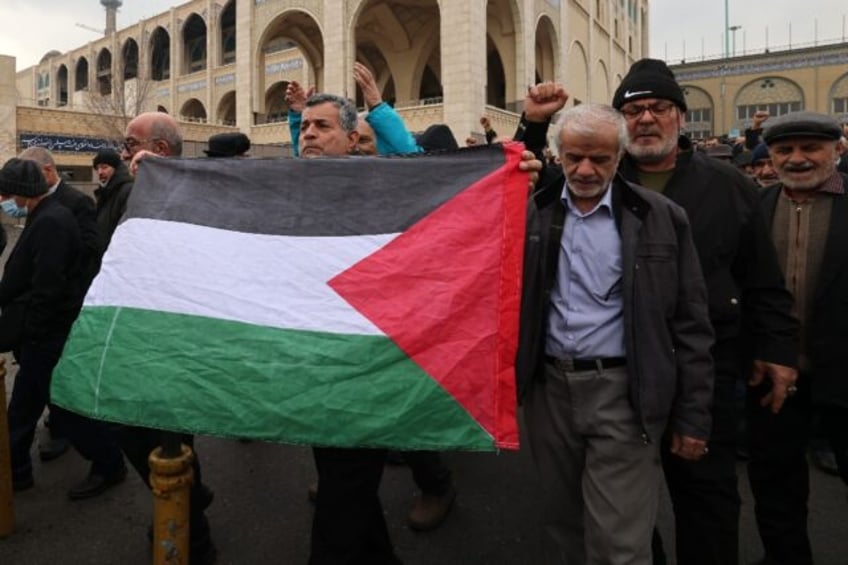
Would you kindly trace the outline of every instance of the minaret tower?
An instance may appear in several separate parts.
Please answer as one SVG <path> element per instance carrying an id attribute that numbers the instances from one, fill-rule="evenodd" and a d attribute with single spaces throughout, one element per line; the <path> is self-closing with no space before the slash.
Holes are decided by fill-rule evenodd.
<path id="1" fill-rule="evenodd" d="M 116 31 L 116 17 L 118 9 L 122 4 L 122 0 L 101 0 L 101 4 L 106 8 L 106 25 L 104 34 L 108 36 L 112 34 Z"/>

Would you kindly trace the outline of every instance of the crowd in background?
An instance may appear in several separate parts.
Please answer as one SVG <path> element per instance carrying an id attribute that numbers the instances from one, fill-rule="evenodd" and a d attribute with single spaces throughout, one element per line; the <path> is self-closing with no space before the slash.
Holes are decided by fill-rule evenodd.
<path id="1" fill-rule="evenodd" d="M 521 319 L 516 373 L 529 443 L 545 498 L 539 501 L 545 562 L 576 564 L 664 564 L 664 543 L 655 528 L 660 480 L 666 480 L 674 506 L 677 563 L 731 565 L 738 562 L 739 497 L 735 464 L 740 456 L 748 460 L 758 528 L 765 548 L 762 564 L 813 565 L 806 520 L 809 485 L 805 456 L 811 438 L 821 443 L 822 465 L 848 482 L 848 318 L 845 216 L 848 212 L 847 127 L 819 114 L 800 112 L 774 118 L 759 113 L 743 137 L 693 142 L 684 136 L 686 100 L 670 69 L 660 61 L 645 59 L 632 65 L 609 105 L 582 104 L 565 109 L 569 96 L 562 84 L 544 83 L 530 88 L 515 138 L 529 149 L 518 168 L 531 176 Z M 165 113 L 144 113 L 129 121 L 120 152 L 103 150 L 92 160 L 99 184 L 94 202 L 62 181 L 49 151 L 30 147 L 0 170 L 0 203 L 5 214 L 27 220 L 0 280 L 0 345 L 15 356 L 19 369 L 9 407 L 14 487 L 18 492 L 35 486 L 30 451 L 39 419 L 48 406 L 51 438 L 39 452 L 45 462 L 56 458 L 71 446 L 92 463 L 88 475 L 67 494 L 76 501 L 96 496 L 126 480 L 127 460 L 149 487 L 149 452 L 161 442 L 161 430 L 106 424 L 49 405 L 50 378 L 76 315 L 124 213 L 142 159 L 179 157 L 183 148 L 181 126 Z M 407 520 L 412 529 L 427 531 L 441 525 L 457 497 L 450 471 L 435 451 L 391 453 L 384 449 L 314 447 L 318 483 L 304 486 L 315 503 L 310 564 L 398 564 L 377 493 L 387 459 L 406 461 L 420 490 Z M 291 82 L 286 92 L 295 157 L 374 156 L 462 151 L 449 127 L 436 123 L 420 133 L 410 132 L 397 112 L 382 99 L 371 72 L 358 62 L 353 71 L 367 108 L 360 114 L 349 99 Z M 202 479 L 200 457 L 194 457 L 190 507 L 191 563 L 214 563 L 217 554 L 206 512 L 215 495 Z M 251 141 L 242 133 L 210 137 L 207 158 L 248 159 Z M 480 119 L 488 144 L 501 140 L 484 114 Z M 553 124 L 554 147 L 548 147 L 548 128 Z M 194 436 L 183 434 L 180 440 L 191 447 Z"/>

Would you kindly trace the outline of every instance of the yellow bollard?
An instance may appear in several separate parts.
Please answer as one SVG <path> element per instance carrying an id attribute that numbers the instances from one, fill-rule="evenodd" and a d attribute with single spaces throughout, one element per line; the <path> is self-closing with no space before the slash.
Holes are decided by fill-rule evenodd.
<path id="1" fill-rule="evenodd" d="M 193 455 L 191 448 L 181 444 L 181 454 L 175 457 L 164 457 L 162 448 L 157 448 L 150 454 L 149 461 L 151 470 L 150 481 L 152 492 L 154 496 L 154 530 L 153 561 L 154 565 L 189 565 L 189 527 L 190 491 L 193 480 L 193 470 L 191 466 Z"/>
<path id="2" fill-rule="evenodd" d="M 5 381 L 6 371 L 4 358 L 0 358 L 0 407 L 0 539 L 13 534 L 15 524 L 12 477 L 11 472 L 11 461 L 8 424 L 6 405 L 6 394 Z"/>

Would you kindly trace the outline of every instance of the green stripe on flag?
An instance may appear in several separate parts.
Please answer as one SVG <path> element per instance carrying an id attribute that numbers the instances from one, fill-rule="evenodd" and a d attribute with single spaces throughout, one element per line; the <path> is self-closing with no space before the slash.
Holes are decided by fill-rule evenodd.
<path id="1" fill-rule="evenodd" d="M 278 329 L 203 317 L 118 307 L 86 307 L 77 320 L 61 361 L 54 372 L 51 398 L 58 405 L 93 417 L 121 423 L 227 437 L 242 437 L 289 443 L 417 449 L 494 450 L 493 438 L 435 381 L 384 336 L 364 336 Z"/>

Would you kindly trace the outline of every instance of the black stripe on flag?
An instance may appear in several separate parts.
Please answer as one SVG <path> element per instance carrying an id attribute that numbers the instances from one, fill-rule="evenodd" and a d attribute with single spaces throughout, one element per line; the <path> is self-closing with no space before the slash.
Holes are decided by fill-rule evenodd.
<path id="1" fill-rule="evenodd" d="M 208 159 L 155 158 L 142 160 L 124 219 L 144 218 L 187 223 L 248 233 L 313 237 L 381 234 L 402 232 L 467 187 L 501 167 L 505 162 L 504 148 L 495 145 L 430 155 L 391 157 L 362 157 L 299 159 Z"/>

